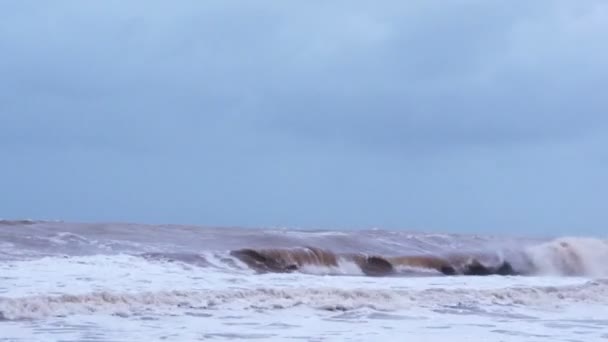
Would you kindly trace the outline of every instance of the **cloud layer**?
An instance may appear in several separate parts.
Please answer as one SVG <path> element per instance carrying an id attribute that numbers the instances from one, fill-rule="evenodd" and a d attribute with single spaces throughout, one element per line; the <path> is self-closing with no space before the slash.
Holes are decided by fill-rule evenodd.
<path id="1" fill-rule="evenodd" d="M 347 2 L 291 4 L 277 1 L 251 3 L 216 1 L 182 1 L 170 4 L 158 1 L 79 3 L 67 0 L 44 4 L 26 1 L 4 6 L 0 16 L 0 111 L 0 152 L 6 164 L 0 168 L 0 187 L 6 191 L 0 216 L 19 217 L 244 225 L 279 225 L 317 227 L 380 227 L 453 231 L 533 231 L 544 234 L 563 232 L 599 232 L 608 218 L 600 204 L 606 191 L 607 98 L 608 60 L 608 5 L 601 1 L 539 1 L 522 4 L 503 1 L 460 0 L 452 1 L 387 2 L 372 5 Z"/>

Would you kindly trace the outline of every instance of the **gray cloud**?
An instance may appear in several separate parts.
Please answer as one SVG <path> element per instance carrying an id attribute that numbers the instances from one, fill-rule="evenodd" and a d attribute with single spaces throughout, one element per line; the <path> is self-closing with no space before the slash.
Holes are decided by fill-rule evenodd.
<path id="1" fill-rule="evenodd" d="M 4 5 L 0 20 L 0 50 L 7 51 L 0 60 L 0 153 L 13 162 L 0 171 L 0 185 L 18 194 L 0 216 L 59 216 L 66 219 L 172 221 L 231 224 L 343 225 L 467 229 L 503 228 L 511 224 L 544 230 L 581 224 L 595 230 L 605 217 L 597 207 L 593 184 L 603 183 L 607 100 L 602 91 L 606 88 L 608 51 L 603 42 L 608 32 L 608 6 L 602 1 L 539 1 L 515 4 L 507 1 L 386 1 L 381 5 L 346 2 L 293 4 L 276 1 L 245 3 L 182 1 L 176 3 L 108 1 L 84 5 L 65 0 L 46 4 L 25 1 Z M 551 217 L 552 211 L 570 209 L 569 221 Z M 582 205 L 567 205 L 572 197 L 585 198 Z M 41 198 L 36 208 L 30 208 L 29 197 Z M 544 184 L 537 194 L 533 184 Z"/>

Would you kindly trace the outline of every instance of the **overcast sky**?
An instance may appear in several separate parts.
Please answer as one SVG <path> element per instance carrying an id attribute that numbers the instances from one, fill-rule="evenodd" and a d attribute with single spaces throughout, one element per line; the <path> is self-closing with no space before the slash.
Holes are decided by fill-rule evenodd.
<path id="1" fill-rule="evenodd" d="M 483 232 L 517 234 L 606 234 L 608 226 L 608 3 L 603 0 L 572 1 L 548 0 L 530 1 L 440 0 L 362 2 L 350 1 L 52 1 L 44 2 L 24 0 L 0 3 L 0 218 L 19 218 L 247 226 L 280 226 L 310 228 L 380 228 L 457 232 Z"/>

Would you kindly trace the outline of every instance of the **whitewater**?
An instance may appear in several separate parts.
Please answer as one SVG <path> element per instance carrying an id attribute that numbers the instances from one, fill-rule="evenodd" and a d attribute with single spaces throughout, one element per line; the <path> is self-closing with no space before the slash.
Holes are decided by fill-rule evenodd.
<path id="1" fill-rule="evenodd" d="M 373 229 L 352 231 L 306 230 L 274 228 L 258 229 L 112 223 L 96 224 L 21 220 L 17 221 L 4 220 L 0 222 L 0 341 L 193 341 L 216 340 L 325 341 L 608 341 L 608 242 L 602 238 L 585 237 L 526 238 L 502 236 L 443 234 Z"/>

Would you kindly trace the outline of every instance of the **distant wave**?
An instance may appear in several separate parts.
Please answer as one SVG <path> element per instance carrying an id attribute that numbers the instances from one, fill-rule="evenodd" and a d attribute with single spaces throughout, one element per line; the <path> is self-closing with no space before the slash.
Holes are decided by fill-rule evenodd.
<path id="1" fill-rule="evenodd" d="M 0 225 L 10 225 L 14 226 L 23 225 L 27 225 L 39 223 L 44 222 L 44 221 L 35 220 L 27 219 L 12 220 L 6 219 L 0 219 Z"/>

